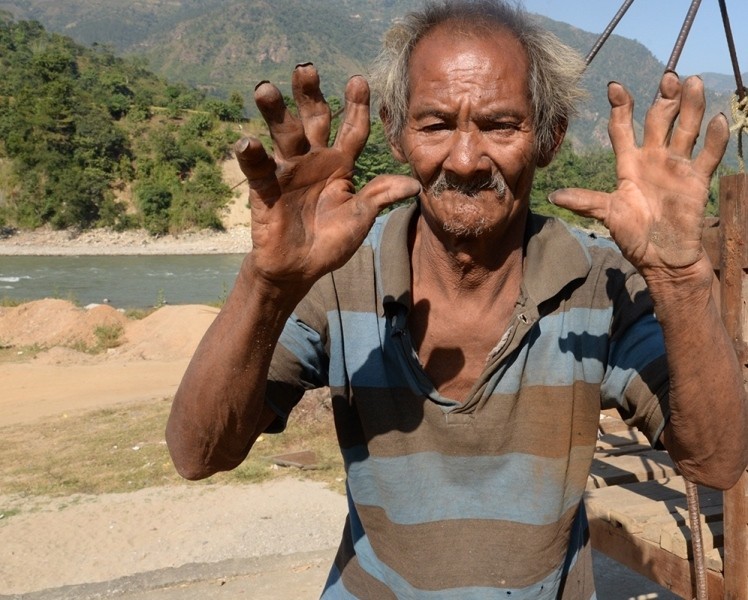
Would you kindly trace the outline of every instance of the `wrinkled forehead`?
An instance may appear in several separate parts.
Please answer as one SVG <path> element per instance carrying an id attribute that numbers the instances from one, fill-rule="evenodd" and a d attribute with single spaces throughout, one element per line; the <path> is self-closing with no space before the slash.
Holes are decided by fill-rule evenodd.
<path id="1" fill-rule="evenodd" d="M 527 84 L 528 80 L 529 64 L 527 52 L 520 41 L 511 30 L 502 24 L 492 23 L 487 24 L 458 20 L 450 20 L 434 27 L 420 39 L 413 49 L 408 64 L 408 93 L 409 97 L 424 79 L 438 78 L 454 80 L 460 78 L 479 82 L 490 89 L 503 79 L 512 78 L 522 83 L 525 90 L 529 91 Z"/>
<path id="2" fill-rule="evenodd" d="M 460 49 L 472 47 L 484 51 L 488 48 L 496 51 L 505 56 L 507 60 L 522 61 L 527 61 L 527 52 L 519 37 L 506 25 L 498 21 L 490 20 L 478 22 L 464 19 L 450 19 L 431 28 L 416 43 L 411 52 L 408 65 L 409 69 L 413 66 L 414 61 L 424 61 L 428 62 L 433 59 L 435 50 L 441 53 L 456 52 Z"/>

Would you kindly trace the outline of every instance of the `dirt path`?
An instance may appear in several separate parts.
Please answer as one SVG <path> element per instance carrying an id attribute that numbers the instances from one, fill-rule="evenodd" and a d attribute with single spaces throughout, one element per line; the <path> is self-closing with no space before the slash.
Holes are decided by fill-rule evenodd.
<path id="1" fill-rule="evenodd" d="M 260 557 L 324 551 L 328 554 L 338 543 L 346 512 L 345 497 L 315 482 L 281 479 L 268 483 L 240 486 L 193 484 L 175 487 L 151 488 L 131 493 L 94 496 L 78 495 L 55 500 L 0 497 L 0 505 L 7 510 L 18 507 L 23 511 L 8 519 L 0 519 L 0 594 L 19 594 L 64 586 L 108 581 L 139 573 L 150 572 L 197 563 L 216 563 L 233 559 L 256 559 Z"/>

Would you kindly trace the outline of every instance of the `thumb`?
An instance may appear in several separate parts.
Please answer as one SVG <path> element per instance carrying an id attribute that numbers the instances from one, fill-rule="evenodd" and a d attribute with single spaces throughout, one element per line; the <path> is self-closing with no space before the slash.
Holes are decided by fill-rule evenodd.
<path id="1" fill-rule="evenodd" d="M 369 204 L 376 206 L 378 212 L 384 208 L 406 199 L 417 196 L 421 191 L 422 187 L 420 183 L 414 178 L 402 175 L 379 175 L 366 184 L 359 192 L 359 196 Z"/>
<path id="2" fill-rule="evenodd" d="M 604 223 L 608 213 L 610 198 L 609 194 L 578 188 L 566 188 L 557 190 L 548 195 L 548 199 L 551 203 L 562 208 L 568 209 L 578 215 L 595 219 Z"/>

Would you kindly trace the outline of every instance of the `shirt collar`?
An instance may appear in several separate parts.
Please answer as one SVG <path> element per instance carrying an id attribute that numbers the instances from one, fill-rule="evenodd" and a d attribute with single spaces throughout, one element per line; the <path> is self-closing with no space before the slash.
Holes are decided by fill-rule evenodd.
<path id="1" fill-rule="evenodd" d="M 531 213 L 527 223 L 527 238 L 523 282 L 527 295 L 537 305 L 555 296 L 572 281 L 586 277 L 592 266 L 591 255 L 579 238 L 580 232 L 575 232 L 570 226 L 560 219 L 542 216 Z"/>
<path id="2" fill-rule="evenodd" d="M 536 306 L 556 295 L 573 280 L 586 277 L 591 267 L 591 256 L 575 232 L 562 220 L 530 213 L 526 227 L 526 252 L 524 266 L 523 286 L 526 296 Z M 418 211 L 418 204 L 415 202 L 409 206 L 392 210 L 386 217 L 383 227 L 378 262 L 381 266 L 382 314 L 398 305 L 408 311 L 411 305 L 411 270 L 408 241 L 410 226 Z"/>

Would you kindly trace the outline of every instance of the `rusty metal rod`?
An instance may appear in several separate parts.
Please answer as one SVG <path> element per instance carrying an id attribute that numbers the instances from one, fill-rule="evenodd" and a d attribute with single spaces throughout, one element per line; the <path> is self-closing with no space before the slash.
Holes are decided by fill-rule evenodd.
<path id="1" fill-rule="evenodd" d="M 739 67 L 737 55 L 730 23 L 725 0 L 719 0 L 719 4 L 727 41 L 732 66 L 736 83 L 736 94 L 741 102 L 746 94 L 746 89 L 743 84 L 741 72 Z"/>
<path id="2" fill-rule="evenodd" d="M 675 71 L 684 46 L 697 12 L 700 6 L 701 0 L 692 0 L 691 4 L 674 46 L 673 50 L 666 66 L 667 70 Z"/>
<path id="3" fill-rule="evenodd" d="M 699 569 L 699 557 L 704 561 L 704 550 L 700 516 L 698 491 L 696 484 L 684 478 L 685 483 L 688 508 L 689 524 L 691 535 L 691 542 L 695 565 L 695 580 L 696 600 L 708 600 L 708 593 L 706 571 L 702 564 Z"/>
<path id="4" fill-rule="evenodd" d="M 585 58 L 585 63 L 588 67 L 609 37 L 634 0 L 625 0 L 624 3 L 595 43 Z"/>

